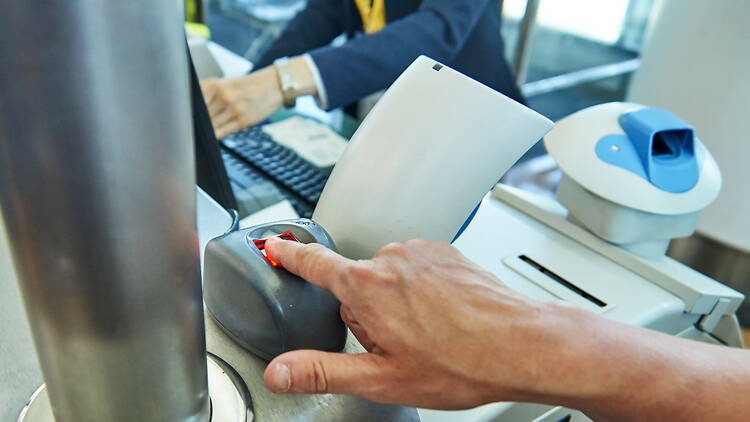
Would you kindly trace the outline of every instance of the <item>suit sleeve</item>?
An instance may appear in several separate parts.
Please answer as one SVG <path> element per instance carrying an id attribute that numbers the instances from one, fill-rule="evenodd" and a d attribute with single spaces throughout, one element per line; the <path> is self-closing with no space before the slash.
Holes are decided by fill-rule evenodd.
<path id="1" fill-rule="evenodd" d="M 328 44 L 339 35 L 343 33 L 344 10 L 341 0 L 309 0 L 305 8 L 296 15 L 288 24 L 281 35 L 253 66 L 257 69 L 270 65 L 276 58 L 303 54 L 311 50 Z"/>
<path id="2" fill-rule="evenodd" d="M 334 108 L 351 103 L 367 95 L 385 88 L 420 55 L 426 55 L 438 61 L 448 63 L 458 54 L 477 23 L 481 14 L 486 12 L 489 0 L 424 0 L 419 10 L 397 21 L 389 23 L 378 33 L 359 36 L 338 47 L 327 46 L 311 51 L 310 55 L 317 66 L 327 93 L 329 108 Z"/>

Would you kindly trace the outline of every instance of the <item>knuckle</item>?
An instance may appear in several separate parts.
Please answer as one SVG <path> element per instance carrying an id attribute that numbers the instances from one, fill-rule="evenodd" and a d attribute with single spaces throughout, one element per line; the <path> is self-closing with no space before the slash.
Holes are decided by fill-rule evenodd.
<path id="1" fill-rule="evenodd" d="M 229 102 L 227 105 L 227 109 L 231 114 L 236 115 L 240 115 L 242 112 L 240 105 L 235 102 Z"/>
<path id="2" fill-rule="evenodd" d="M 324 252 L 328 248 L 318 243 L 310 243 L 299 249 L 299 251 L 302 255 L 301 258 L 307 260 L 313 260 L 317 256 Z"/>
<path id="3" fill-rule="evenodd" d="M 349 322 L 355 321 L 348 306 L 342 304 L 340 307 L 339 312 L 340 316 L 345 323 L 349 324 Z"/>
<path id="4" fill-rule="evenodd" d="M 252 115 L 243 111 L 237 113 L 240 117 L 240 122 L 243 128 L 245 127 L 249 127 L 254 125 L 258 122 L 257 121 Z"/>
<path id="5" fill-rule="evenodd" d="M 435 248 L 446 253 L 451 254 L 456 254 L 460 255 L 460 252 L 454 246 L 447 242 L 435 242 Z"/>
<path id="6" fill-rule="evenodd" d="M 329 384 L 327 376 L 324 365 L 318 360 L 312 361 L 312 370 L 310 371 L 310 375 L 311 379 L 309 381 L 311 385 L 316 393 L 325 393 L 329 392 Z"/>
<path id="7" fill-rule="evenodd" d="M 399 254 L 403 252 L 404 248 L 404 244 L 394 242 L 386 245 L 379 250 L 376 254 L 376 256 L 379 256 L 393 254 Z"/>
<path id="8" fill-rule="evenodd" d="M 224 129 L 225 137 L 230 135 L 235 132 L 239 129 L 236 125 L 237 124 L 228 124 Z"/>
<path id="9" fill-rule="evenodd" d="M 321 270 L 322 260 L 317 259 L 323 252 L 324 254 L 326 248 L 322 245 L 315 243 L 311 243 L 302 248 L 298 249 L 297 254 L 297 260 L 300 264 L 302 268 L 312 272 Z"/>
<path id="10" fill-rule="evenodd" d="M 218 86 L 215 94 L 215 98 L 220 101 L 225 102 L 229 102 L 230 98 L 228 97 L 230 97 L 227 91 L 219 87 Z"/>
<path id="11" fill-rule="evenodd" d="M 375 279 L 378 277 L 378 273 L 376 269 L 369 265 L 363 263 L 359 263 L 355 265 L 352 265 L 345 269 L 345 274 L 347 279 L 354 281 L 365 281 Z"/>
<path id="12" fill-rule="evenodd" d="M 407 241 L 405 245 L 406 247 L 413 248 L 423 248 L 429 245 L 430 242 L 427 241 L 422 239 L 412 239 L 408 241 Z"/>

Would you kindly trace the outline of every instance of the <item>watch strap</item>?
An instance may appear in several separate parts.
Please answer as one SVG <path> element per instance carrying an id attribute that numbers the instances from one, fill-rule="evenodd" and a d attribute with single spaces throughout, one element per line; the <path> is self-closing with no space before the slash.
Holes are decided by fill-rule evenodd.
<path id="1" fill-rule="evenodd" d="M 298 93 L 298 85 L 291 70 L 290 62 L 288 57 L 284 57 L 275 60 L 273 64 L 277 72 L 278 77 L 283 100 L 283 105 L 286 107 L 294 107 Z"/>

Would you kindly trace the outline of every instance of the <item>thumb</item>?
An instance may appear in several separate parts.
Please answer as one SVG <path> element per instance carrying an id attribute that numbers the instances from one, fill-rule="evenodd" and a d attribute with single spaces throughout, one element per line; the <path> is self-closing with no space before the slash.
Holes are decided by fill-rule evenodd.
<path id="1" fill-rule="evenodd" d="M 387 364 L 384 358 L 379 355 L 370 353 L 352 354 L 334 353 L 311 350 L 299 350 L 282 354 L 270 362 L 266 369 L 264 376 L 264 381 L 267 388 L 274 393 L 329 393 L 363 395 L 376 388 L 380 381 L 385 379 Z"/>

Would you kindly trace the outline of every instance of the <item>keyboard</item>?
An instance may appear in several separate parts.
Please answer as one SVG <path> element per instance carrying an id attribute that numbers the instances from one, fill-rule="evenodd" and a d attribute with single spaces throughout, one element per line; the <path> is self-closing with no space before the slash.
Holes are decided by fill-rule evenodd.
<path id="1" fill-rule="evenodd" d="M 287 198 L 300 216 L 310 218 L 333 167 L 320 168 L 304 159 L 291 149 L 277 143 L 258 126 L 239 131 L 222 140 L 222 154 L 233 191 L 240 207 L 240 214 L 244 216 L 273 204 Z"/>

